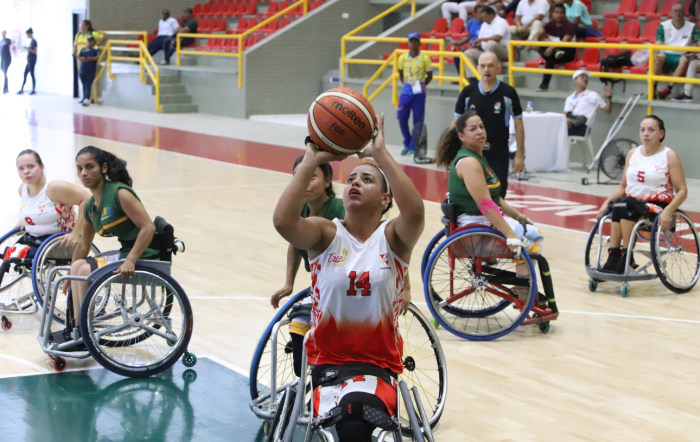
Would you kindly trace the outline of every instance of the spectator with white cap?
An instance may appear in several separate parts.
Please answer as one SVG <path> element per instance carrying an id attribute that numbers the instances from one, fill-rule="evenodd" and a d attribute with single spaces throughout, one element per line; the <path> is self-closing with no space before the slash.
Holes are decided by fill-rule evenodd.
<path id="1" fill-rule="evenodd" d="M 596 92 L 587 89 L 589 77 L 588 71 L 582 70 L 577 70 L 573 75 L 573 81 L 576 88 L 575 92 L 566 99 L 564 110 L 567 117 L 568 132 L 569 136 L 585 136 L 588 124 L 593 118 L 597 109 L 600 108 L 605 114 L 610 114 L 612 110 L 612 87 L 605 85 L 603 91 L 605 96 L 605 100 Z"/>

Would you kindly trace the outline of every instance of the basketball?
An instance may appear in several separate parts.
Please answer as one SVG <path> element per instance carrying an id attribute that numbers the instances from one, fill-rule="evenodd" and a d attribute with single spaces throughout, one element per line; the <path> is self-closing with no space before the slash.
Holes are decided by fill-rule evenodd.
<path id="1" fill-rule="evenodd" d="M 309 134 L 315 144 L 321 149 L 328 152 L 347 155 L 357 153 L 367 146 L 374 136 L 376 125 L 376 116 L 373 108 L 369 101 L 360 92 L 347 88 L 337 88 L 326 91 L 316 98 L 311 105 L 307 122 Z"/>

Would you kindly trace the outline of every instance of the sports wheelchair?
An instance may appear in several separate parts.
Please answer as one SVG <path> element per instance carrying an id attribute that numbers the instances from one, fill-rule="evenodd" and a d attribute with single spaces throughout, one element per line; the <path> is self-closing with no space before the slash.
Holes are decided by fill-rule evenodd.
<path id="1" fill-rule="evenodd" d="M 18 314 L 24 315 L 36 313 L 39 308 L 44 305 L 45 295 L 45 288 L 50 270 L 58 266 L 70 265 L 74 247 L 60 247 L 60 238 L 70 232 L 60 232 L 45 238 L 33 238 L 20 229 L 16 228 L 0 238 L 0 309 L 1 319 L 0 324 L 3 330 L 10 330 L 13 322 L 5 315 Z M 32 257 L 9 257 L 11 248 L 17 245 L 29 246 L 36 249 Z M 66 302 L 62 299 L 57 301 L 54 314 L 57 322 L 64 323 L 66 315 Z M 90 256 L 100 253 L 98 249 L 92 244 Z M 54 276 L 61 276 L 60 272 Z"/>
<path id="2" fill-rule="evenodd" d="M 304 307 L 300 303 L 308 294 L 308 289 L 295 295 L 278 311 L 260 339 L 251 363 L 250 376 L 251 409 L 257 416 L 265 421 L 264 426 L 269 441 L 291 441 L 294 436 L 289 422 L 307 425 L 307 438 L 314 434 L 326 441 L 334 441 L 332 433 L 322 427 L 320 420 L 310 419 L 309 400 L 312 389 L 307 375 L 306 356 L 302 365 L 303 377 L 297 378 L 294 373 L 292 347 L 288 324 L 299 314 L 304 314 Z M 399 317 L 399 329 L 404 342 L 403 355 L 404 372 L 398 378 L 404 402 L 410 402 L 409 390 L 413 396 L 416 405 L 412 408 L 407 404 L 396 413 L 395 429 L 389 422 L 385 422 L 390 429 L 379 440 L 388 437 L 390 432 L 394 432 L 394 440 L 399 440 L 400 433 L 413 434 L 415 429 L 421 429 L 426 438 L 431 437 L 430 429 L 437 424 L 444 409 L 447 391 L 447 370 L 443 351 L 436 333 L 428 321 L 415 305 L 410 304 L 406 314 Z M 297 391 L 304 391 L 305 395 L 297 395 Z M 300 401 L 299 405 L 294 408 L 295 401 Z"/>
<path id="3" fill-rule="evenodd" d="M 625 298 L 630 292 L 629 282 L 651 280 L 658 277 L 668 289 L 678 294 L 687 292 L 695 286 L 700 275 L 700 262 L 698 257 L 699 237 L 694 223 L 684 211 L 677 210 L 673 213 L 670 228 L 666 231 L 661 230 L 658 216 L 652 221 L 646 216 L 642 217 L 633 228 L 626 256 L 625 270 L 623 274 L 608 273 L 601 270 L 608 256 L 612 225 L 609 209 L 596 223 L 590 232 L 586 246 L 585 259 L 586 270 L 589 277 L 589 291 L 596 292 L 599 283 L 607 281 L 622 282 L 621 295 Z M 643 256 L 647 259 L 632 265 L 632 254 L 633 250 L 637 257 Z M 653 265 L 655 273 L 649 271 Z"/>
<path id="4" fill-rule="evenodd" d="M 43 351 L 53 359 L 53 368 L 60 372 L 66 368 L 65 357 L 83 359 L 91 356 L 103 367 L 119 375 L 131 377 L 146 377 L 162 372 L 174 364 L 182 356 L 183 365 L 190 367 L 196 365 L 196 356 L 187 351 L 193 328 L 193 316 L 191 307 L 185 291 L 170 275 L 172 255 L 185 249 L 183 242 L 174 237 L 173 227 L 158 216 L 155 221 L 156 233 L 149 247 L 160 251 L 159 260 L 137 260 L 134 276 L 126 280 L 114 272 L 122 265 L 122 259 L 99 268 L 86 277 L 68 275 L 71 266 L 58 266 L 49 271 L 46 293 L 50 293 L 49 302 L 44 303 L 38 340 Z M 81 306 L 79 328 L 73 325 L 70 290 L 68 294 L 67 306 L 66 329 L 52 332 L 51 328 L 54 321 L 59 288 L 66 281 L 87 281 L 89 285 Z M 66 272 L 62 276 L 56 277 L 59 272 Z M 109 252 L 100 256 L 116 253 Z"/>
<path id="5" fill-rule="evenodd" d="M 548 261 L 540 253 L 527 253 L 524 249 L 519 257 L 508 248 L 505 238 L 500 232 L 484 225 L 474 224 L 457 228 L 457 208 L 448 202 L 443 202 L 442 207 L 445 216 L 441 220 L 446 227 L 433 237 L 424 253 L 421 266 L 426 301 L 435 319 L 434 325 L 444 327 L 454 335 L 470 340 L 482 341 L 496 339 L 511 332 L 520 325 L 538 325 L 540 332 L 547 333 L 550 329 L 550 322 L 557 319 L 558 313 Z M 544 292 L 539 293 L 533 260 L 537 263 Z"/>

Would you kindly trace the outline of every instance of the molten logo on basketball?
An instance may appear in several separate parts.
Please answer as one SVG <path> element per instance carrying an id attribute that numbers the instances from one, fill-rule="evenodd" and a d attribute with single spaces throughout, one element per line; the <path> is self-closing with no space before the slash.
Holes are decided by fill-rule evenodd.
<path id="1" fill-rule="evenodd" d="M 360 117 L 356 114 L 354 110 L 347 107 L 343 106 L 343 104 L 335 100 L 332 105 L 333 108 L 340 111 L 344 115 L 348 117 L 359 129 L 364 129 L 366 125 L 365 124 Z"/>

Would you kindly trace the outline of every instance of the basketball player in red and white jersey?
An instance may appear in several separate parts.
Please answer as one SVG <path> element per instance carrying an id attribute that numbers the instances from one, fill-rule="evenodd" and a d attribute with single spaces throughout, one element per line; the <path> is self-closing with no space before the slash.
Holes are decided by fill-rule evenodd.
<path id="1" fill-rule="evenodd" d="M 307 185 L 319 164 L 346 158 L 321 151 L 308 139 L 304 159 L 278 202 L 273 219 L 276 230 L 296 248 L 308 250 L 312 275 L 312 326 L 306 349 L 312 371 L 315 415 L 333 415 L 340 441 L 371 442 L 372 432 L 378 425 L 367 417 L 372 409 L 392 416 L 396 408 L 396 376 L 403 371 L 401 355 L 403 343 L 398 328 L 404 280 L 412 251 L 424 228 L 424 204 L 415 186 L 387 151 L 384 140 L 384 115 L 379 115 L 377 122 L 378 133 L 372 145 L 357 156 L 373 158 L 377 164 L 365 163 L 354 167 L 342 195 L 346 214 L 344 221 L 300 216 Z M 394 197 L 400 209 L 399 217 L 389 220 L 381 220 L 392 204 Z"/>
<path id="2" fill-rule="evenodd" d="M 625 173 L 619 186 L 601 207 L 598 214 L 599 219 L 610 207 L 612 226 L 608 260 L 601 270 L 605 272 L 623 274 L 626 266 L 626 254 L 634 225 L 644 215 L 653 220 L 658 214 L 660 224 L 663 230 L 668 229 L 671 221 L 671 216 L 680 206 L 687 197 L 687 186 L 681 162 L 677 154 L 671 149 L 662 144 L 665 137 L 665 126 L 662 120 L 653 114 L 642 118 L 640 129 L 641 146 L 631 149 L 627 155 Z M 635 264 L 632 256 L 630 263 Z"/>

